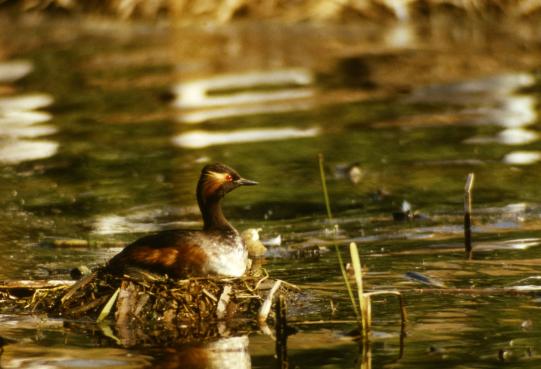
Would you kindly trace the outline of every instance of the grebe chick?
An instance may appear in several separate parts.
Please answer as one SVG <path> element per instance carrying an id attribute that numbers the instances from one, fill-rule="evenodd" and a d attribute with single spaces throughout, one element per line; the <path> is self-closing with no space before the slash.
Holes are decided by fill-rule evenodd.
<path id="1" fill-rule="evenodd" d="M 200 276 L 217 275 L 235 277 L 240 277 L 246 272 L 248 261 L 248 254 L 245 245 L 236 229 L 227 221 L 222 212 L 221 203 L 222 198 L 229 192 L 240 186 L 256 185 L 256 182 L 242 178 L 236 171 L 226 165 L 220 163 L 207 165 L 203 168 L 197 185 L 196 194 L 198 203 L 204 222 L 203 230 L 176 230 L 164 231 L 138 239 L 126 247 L 109 261 L 105 270 L 115 274 L 123 273 L 127 267 L 139 267 L 153 272 L 162 273 L 174 278 L 182 278 L 192 276 Z"/>

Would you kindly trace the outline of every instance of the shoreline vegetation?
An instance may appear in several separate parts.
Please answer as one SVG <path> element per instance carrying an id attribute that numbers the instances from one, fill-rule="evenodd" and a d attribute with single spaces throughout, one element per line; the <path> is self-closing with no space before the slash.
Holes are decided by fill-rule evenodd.
<path id="1" fill-rule="evenodd" d="M 304 0 L 300 1 L 278 0 L 262 0 L 258 1 L 242 0 L 113 0 L 109 1 L 99 0 L 0 0 L 0 11 L 57 13 L 66 15 L 95 14 L 121 19 L 140 19 L 155 20 L 162 19 L 183 24 L 206 22 L 221 24 L 239 20 L 271 20 L 287 22 L 310 22 L 401 21 L 420 21 L 444 15 L 484 20 L 539 20 L 541 13 L 541 2 L 536 0 L 380 0 Z"/>

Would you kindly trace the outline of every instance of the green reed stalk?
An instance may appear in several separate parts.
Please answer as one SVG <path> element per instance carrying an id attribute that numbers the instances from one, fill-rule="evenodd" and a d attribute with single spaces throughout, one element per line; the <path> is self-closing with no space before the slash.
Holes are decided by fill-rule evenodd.
<path id="1" fill-rule="evenodd" d="M 333 218 L 330 206 L 330 202 L 328 194 L 328 190 L 327 190 L 325 173 L 324 168 L 324 158 L 322 153 L 321 152 L 318 156 L 319 162 L 319 167 L 321 179 L 322 187 L 327 214 L 328 219 L 332 221 Z"/>
<path id="2" fill-rule="evenodd" d="M 334 245 L 338 260 L 343 279 L 345 283 L 352 305 L 354 311 L 358 322 L 362 325 L 363 329 L 363 336 L 365 331 L 364 324 L 364 320 L 360 314 L 356 302 L 351 286 L 349 282 L 340 251 L 338 246 L 335 242 Z M 318 154 L 319 163 L 319 167 L 322 186 L 323 194 L 327 212 L 327 216 L 330 221 L 333 220 L 327 188 L 326 183 L 326 179 L 324 169 L 324 157 L 322 153 Z"/>

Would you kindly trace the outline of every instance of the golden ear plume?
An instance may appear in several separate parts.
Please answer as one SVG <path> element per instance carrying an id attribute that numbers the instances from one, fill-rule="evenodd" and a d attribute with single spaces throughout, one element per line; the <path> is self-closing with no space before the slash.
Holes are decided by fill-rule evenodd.
<path id="1" fill-rule="evenodd" d="M 210 171 L 206 173 L 204 186 L 204 190 L 206 197 L 208 197 L 215 193 L 219 187 L 223 185 L 226 181 L 227 173 L 223 173 Z"/>

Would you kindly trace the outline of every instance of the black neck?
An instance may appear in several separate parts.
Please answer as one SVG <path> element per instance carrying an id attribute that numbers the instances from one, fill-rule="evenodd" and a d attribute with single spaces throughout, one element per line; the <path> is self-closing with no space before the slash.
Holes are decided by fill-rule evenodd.
<path id="1" fill-rule="evenodd" d="M 207 199 L 207 201 L 203 203 L 199 202 L 199 206 L 201 211 L 204 223 L 204 230 L 233 230 L 232 226 L 227 220 L 223 214 L 222 210 L 221 203 L 222 198 L 211 199 Z"/>
<path id="2" fill-rule="evenodd" d="M 198 184 L 196 192 L 198 204 L 204 221 L 204 230 L 234 230 L 230 223 L 228 222 L 223 214 L 221 204 L 222 196 L 216 195 L 209 198 L 204 195 L 204 183 L 200 180 Z"/>

